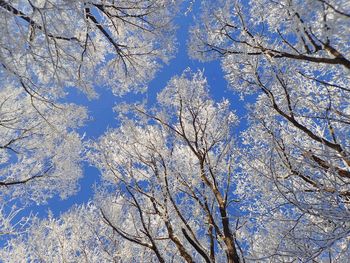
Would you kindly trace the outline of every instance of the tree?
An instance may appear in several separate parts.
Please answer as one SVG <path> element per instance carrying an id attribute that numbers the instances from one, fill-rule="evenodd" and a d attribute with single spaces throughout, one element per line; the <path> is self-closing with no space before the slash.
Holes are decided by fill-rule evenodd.
<path id="1" fill-rule="evenodd" d="M 235 148 L 233 142 L 233 126 L 237 121 L 236 115 L 229 110 L 228 100 L 216 103 L 208 96 L 207 83 L 201 72 L 193 73 L 187 70 L 182 76 L 173 78 L 159 95 L 157 107 L 147 111 L 142 105 L 127 106 L 121 107 L 120 112 L 124 117 L 120 128 L 108 131 L 98 142 L 92 142 L 89 157 L 92 163 L 101 170 L 105 183 L 104 187 L 98 189 L 94 202 L 100 209 L 98 219 L 94 220 L 94 228 L 100 224 L 109 229 L 112 239 L 100 238 L 108 243 L 104 251 L 113 251 L 114 255 L 119 254 L 127 263 L 142 257 L 148 261 L 172 262 L 239 262 L 241 254 L 239 244 L 236 238 L 236 232 L 240 225 L 233 205 L 235 200 L 234 187 L 236 158 L 234 154 Z M 33 244 L 34 235 L 30 234 L 27 240 L 20 245 L 13 241 L 12 249 L 19 248 L 24 244 Z M 52 234 L 65 242 L 72 239 L 68 234 Z M 39 233 L 46 230 L 47 220 L 40 227 Z M 85 220 L 72 221 L 72 226 L 76 224 L 85 224 Z M 115 245 L 119 246 L 115 250 L 109 247 Z M 38 257 L 33 251 L 30 256 Z M 49 236 L 49 244 L 54 243 Z M 105 232 L 96 234 L 103 236 Z"/>
<path id="2" fill-rule="evenodd" d="M 159 65 L 159 61 L 166 61 L 173 50 L 173 27 L 171 22 L 178 1 L 98 1 L 87 1 L 79 0 L 71 1 L 57 0 L 53 1 L 39 0 L 8 1 L 2 0 L 0 4 L 0 10 L 2 18 L 0 47 L 1 61 L 1 78 L 6 80 L 10 76 L 17 80 L 28 92 L 34 95 L 38 93 L 47 98 L 62 96 L 66 87 L 76 87 L 85 92 L 90 96 L 94 95 L 93 88 L 97 86 L 105 86 L 111 88 L 115 94 L 122 94 L 131 89 L 138 90 L 144 87 L 146 81 L 152 78 Z"/>
<path id="3" fill-rule="evenodd" d="M 74 207 L 68 212 L 60 216 L 58 220 L 51 216 L 45 220 L 41 220 L 37 219 L 32 222 L 29 230 L 27 230 L 30 241 L 23 235 L 16 239 L 12 239 L 7 246 L 7 248 L 1 251 L 0 255 L 1 259 L 7 262 L 26 262 L 30 261 L 51 262 L 116 262 L 121 259 L 126 257 L 124 253 L 122 258 L 120 252 L 124 247 L 122 242 L 117 239 L 116 235 L 111 228 L 102 221 L 97 208 L 90 204 L 79 207 Z"/>
<path id="4" fill-rule="evenodd" d="M 98 143 L 93 144 L 94 151 L 90 155 L 91 162 L 102 171 L 103 177 L 110 182 L 116 191 L 115 208 L 111 209 L 110 202 L 102 206 L 102 214 L 104 219 L 121 237 L 135 244 L 146 248 L 153 252 L 153 258 L 163 263 L 170 260 L 192 262 L 212 262 L 216 261 L 239 262 L 239 246 L 235 237 L 234 220 L 239 219 L 234 216 L 232 204 L 234 197 L 235 160 L 232 128 L 238 119 L 229 109 L 229 104 L 227 100 L 217 103 L 209 98 L 206 81 L 201 72 L 193 73 L 186 70 L 182 76 L 173 78 L 158 96 L 158 107 L 147 111 L 141 104 L 133 107 L 122 107 L 121 112 L 125 112 L 130 117 L 125 118 L 121 127 L 116 130 L 107 132 Z M 132 111 L 134 116 L 130 116 Z"/>
<path id="5" fill-rule="evenodd" d="M 152 78 L 162 62 L 166 62 L 173 52 L 174 28 L 172 22 L 179 1 L 58 1 L 35 0 L 12 1 L 0 0 L 0 7 L 0 88 L 0 187 L 2 203 L 9 207 L 3 209 L 2 226 L 8 226 L 0 230 L 3 233 L 13 232 L 10 223 L 23 207 L 32 201 L 40 203 L 57 194 L 63 198 L 77 191 L 77 179 L 82 176 L 81 165 L 82 142 L 76 131 L 86 119 L 86 111 L 83 107 L 64 102 L 69 89 L 75 87 L 92 97 L 96 95 L 94 88 L 98 86 L 109 87 L 117 96 L 129 91 L 143 91 L 146 82 Z"/>
<path id="6" fill-rule="evenodd" d="M 36 218 L 30 225 L 26 235 L 22 235 L 15 239 L 10 240 L 6 248 L 0 251 L 0 258 L 6 262 L 15 263 L 33 261 L 48 262 L 145 262 L 152 260 L 152 254 L 149 249 L 136 245 L 119 237 L 112 227 L 104 221 L 101 212 L 97 207 L 90 203 L 86 205 L 72 207 L 70 211 L 66 212 L 56 219 L 52 216 L 44 220 Z"/>
<path id="7" fill-rule="evenodd" d="M 120 123 L 120 128 L 108 130 L 99 140 L 86 143 L 87 160 L 102 172 L 103 183 L 97 187 L 93 204 L 75 207 L 58 219 L 35 220 L 28 232 L 9 240 L 0 255 L 9 261 L 37 261 L 218 262 L 346 262 L 350 256 L 350 154 L 349 57 L 350 10 L 346 0 L 317 0 L 266 0 L 246 1 L 203 1 L 203 15 L 191 32 L 190 53 L 201 60 L 220 59 L 229 85 L 248 100 L 248 128 L 240 134 L 241 140 L 235 140 L 237 120 L 227 100 L 217 103 L 210 98 L 206 81 L 202 73 L 187 70 L 180 76 L 173 78 L 159 95 L 157 104 L 151 110 L 145 103 L 117 105 Z M 139 69 L 130 62 L 131 40 L 155 48 L 168 47 L 168 39 L 156 40 L 168 34 L 167 27 L 172 6 L 169 2 L 129 1 L 71 2 L 66 10 L 61 3 L 29 2 L 30 16 L 16 5 L 0 1 L 6 15 L 17 33 L 26 25 L 29 40 L 19 45 L 23 48 L 22 56 L 35 49 L 41 54 L 37 59 L 59 57 L 50 55 L 51 49 L 65 55 L 58 62 L 38 63 L 52 69 L 48 79 L 37 70 L 28 77 L 13 70 L 17 56 L 3 64 L 3 72 L 13 74 L 6 81 L 15 83 L 15 88 L 8 91 L 13 102 L 3 99 L 4 121 L 10 123 L 3 145 L 7 155 L 3 158 L 7 165 L 16 151 L 23 148 L 32 161 L 23 163 L 29 167 L 40 167 L 39 172 L 3 178 L 4 186 L 17 182 L 41 183 L 41 173 L 54 173 L 50 167 L 60 167 L 54 150 L 46 156 L 38 155 L 46 148 L 44 143 L 39 144 L 39 137 L 66 153 L 64 139 L 75 135 L 74 130 L 85 115 L 84 110 L 61 103 L 69 119 L 50 111 L 56 107 L 61 93 L 51 93 L 50 85 L 64 83 L 57 90 L 70 85 L 63 70 L 73 74 L 67 78 L 90 94 L 90 72 L 101 69 L 101 76 L 108 77 L 104 72 L 111 72 L 113 81 L 127 83 L 121 88 L 116 85 L 115 93 L 126 91 L 135 80 L 137 90 L 152 76 L 160 59 L 148 60 L 150 53 L 134 53 L 141 65 Z M 25 109 L 32 107 L 32 112 L 22 120 L 21 115 L 8 113 L 20 111 L 18 96 L 26 97 Z M 0 222 L 7 230 L 13 228 L 8 223 L 16 214 L 16 209 L 5 215 L 2 207 Z M 34 187 L 40 201 L 54 193 L 54 189 Z M 47 129 L 55 120 L 65 136 L 52 136 Z M 88 34 L 71 33 L 68 21 L 75 17 L 80 31 Z M 148 27 L 150 21 L 162 24 L 154 30 L 160 33 L 153 39 Z M 79 158 L 79 144 L 71 158 L 73 165 Z M 115 41 L 125 34 L 126 47 Z M 16 192 L 10 192 L 6 201 L 11 203 Z M 9 46 L 3 45 L 6 54 L 14 54 Z M 59 10 L 62 18 L 53 15 L 50 10 Z M 47 42 L 42 50 L 38 43 L 40 39 Z M 112 63 L 117 63 L 119 72 L 115 73 Z M 48 245 L 48 252 L 43 251 L 42 242 Z M 15 172 L 21 169 L 23 162 L 19 162 Z M 11 254 L 24 256 L 12 260 Z M 136 4 L 136 9 L 123 5 Z M 34 117 L 29 124 L 24 120 Z M 93 55 L 97 60 L 89 60 Z"/>
<path id="8" fill-rule="evenodd" d="M 82 146 L 80 137 L 74 130 L 84 123 L 87 114 L 85 108 L 70 104 L 64 104 L 34 103 L 32 97 L 22 89 L 13 85 L 9 85 L 0 90 L 1 101 L 0 108 L 0 190 L 1 202 L 3 207 L 0 220 L 6 222 L 1 224 L 1 234 L 11 234 L 14 230 L 11 226 L 11 222 L 24 207 L 32 202 L 40 203 L 57 194 L 64 198 L 78 190 L 77 181 L 82 175 L 80 162 Z"/>
<path id="9" fill-rule="evenodd" d="M 346 56 L 349 52 L 349 39 L 350 11 L 347 1 L 318 0 L 314 1 L 280 1 L 260 0 L 247 3 L 243 1 L 220 1 L 221 5 L 214 7 L 207 3 L 201 22 L 192 29 L 192 41 L 190 47 L 192 55 L 201 59 L 211 59 L 220 58 L 227 78 L 232 88 L 244 95 L 255 94 L 256 102 L 249 107 L 250 128 L 242 135 L 247 150 L 241 166 L 247 177 L 238 188 L 243 187 L 251 198 L 246 204 L 252 216 L 252 225 L 246 224 L 247 240 L 251 257 L 266 260 L 280 261 L 298 259 L 303 261 L 328 259 L 339 262 L 349 258 L 349 215 L 350 187 L 349 94 L 349 77 L 350 61 Z"/>

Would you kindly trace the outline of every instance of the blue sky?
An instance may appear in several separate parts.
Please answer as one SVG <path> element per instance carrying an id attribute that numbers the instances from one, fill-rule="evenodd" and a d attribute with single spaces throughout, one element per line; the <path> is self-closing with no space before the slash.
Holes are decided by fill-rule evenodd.
<path id="1" fill-rule="evenodd" d="M 187 44 L 189 32 L 189 28 L 195 23 L 195 17 L 200 17 L 200 1 L 195 1 L 192 12 L 187 15 L 180 14 L 175 21 L 178 27 L 177 34 L 178 50 L 173 59 L 159 71 L 154 79 L 149 84 L 146 94 L 128 94 L 122 97 L 115 97 L 110 90 L 102 89 L 98 89 L 99 99 L 89 100 L 80 93 L 79 94 L 73 89 L 67 99 L 78 104 L 87 106 L 88 108 L 90 119 L 79 131 L 81 135 L 85 134 L 85 139 L 96 139 L 107 131 L 108 128 L 118 127 L 118 122 L 116 115 L 113 111 L 113 107 L 120 102 L 134 101 L 138 98 L 142 99 L 147 98 L 148 102 L 150 106 L 155 102 L 157 94 L 165 87 L 167 83 L 173 76 L 182 74 L 185 69 L 189 67 L 194 71 L 199 70 L 204 70 L 204 74 L 208 81 L 212 97 L 217 101 L 221 101 L 224 97 L 229 99 L 232 109 L 235 110 L 239 117 L 243 117 L 245 113 L 244 102 L 240 100 L 238 95 L 229 90 L 220 65 L 219 61 L 208 62 L 202 63 L 196 60 L 190 59 L 187 52 Z M 32 208 L 33 213 L 46 218 L 49 209 L 55 217 L 66 211 L 74 205 L 88 202 L 93 196 L 93 185 L 99 182 L 100 173 L 97 169 L 84 162 L 84 176 L 80 181 L 80 191 L 75 195 L 63 201 L 59 197 L 49 200 L 47 204 L 33 207 Z M 238 128 L 237 126 L 237 133 L 245 127 L 243 120 Z"/>

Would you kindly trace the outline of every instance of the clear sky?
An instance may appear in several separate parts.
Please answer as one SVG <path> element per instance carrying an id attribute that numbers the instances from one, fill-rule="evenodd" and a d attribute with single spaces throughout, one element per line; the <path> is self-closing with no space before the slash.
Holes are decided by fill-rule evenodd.
<path id="1" fill-rule="evenodd" d="M 198 70 L 203 70 L 208 81 L 212 97 L 217 101 L 228 98 L 231 104 L 232 109 L 234 109 L 239 117 L 243 118 L 245 113 L 244 106 L 244 102 L 239 100 L 239 96 L 228 89 L 228 86 L 221 69 L 219 61 L 201 63 L 199 61 L 190 59 L 187 50 L 187 44 L 189 32 L 189 28 L 193 25 L 196 19 L 200 14 L 200 1 L 195 1 L 192 11 L 185 16 L 183 11 L 176 19 L 176 23 L 178 27 L 177 34 L 177 52 L 172 60 L 159 71 L 154 79 L 149 83 L 148 90 L 143 94 L 128 94 L 122 97 L 115 97 L 110 90 L 102 89 L 98 89 L 99 99 L 89 100 L 82 94 L 78 94 L 75 89 L 70 90 L 68 98 L 72 102 L 83 105 L 88 106 L 90 120 L 79 131 L 81 135 L 86 139 L 96 139 L 107 131 L 108 128 L 118 127 L 118 122 L 116 115 L 113 111 L 113 107 L 120 102 L 134 101 L 138 99 L 147 99 L 149 105 L 155 102 L 157 94 L 164 88 L 169 80 L 175 75 L 179 75 L 188 67 L 194 71 Z M 66 211 L 75 204 L 87 203 L 93 196 L 93 185 L 99 182 L 100 172 L 95 168 L 85 163 L 83 164 L 84 176 L 80 181 L 80 191 L 75 195 L 63 200 L 57 197 L 50 200 L 44 205 L 30 207 L 33 213 L 46 218 L 49 209 L 55 217 Z M 237 133 L 245 127 L 243 119 L 237 129 Z"/>

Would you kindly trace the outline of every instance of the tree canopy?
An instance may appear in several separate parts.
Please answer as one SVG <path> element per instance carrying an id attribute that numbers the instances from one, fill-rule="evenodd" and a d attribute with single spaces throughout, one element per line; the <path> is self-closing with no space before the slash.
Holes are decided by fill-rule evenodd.
<path id="1" fill-rule="evenodd" d="M 0 0 L 1 25 L 0 46 L 0 197 L 0 231 L 4 239 L 0 257 L 5 262 L 330 262 L 346 262 L 350 257 L 350 63 L 350 6 L 347 0 L 271 0 L 161 1 L 100 1 L 28 0 L 18 1 Z M 124 96 L 114 109 L 118 124 L 116 128 L 110 128 L 99 138 L 85 138 L 81 133 L 90 118 L 86 106 L 66 99 L 75 87 L 90 98 L 97 97 L 96 88 L 102 87 L 110 90 L 117 96 L 144 91 L 162 65 L 176 55 L 176 21 L 187 16 L 196 16 L 189 30 L 188 45 L 189 56 L 206 64 L 213 60 L 220 62 L 231 93 L 238 94 L 243 102 L 238 106 L 227 98 L 214 99 L 213 91 L 224 88 L 215 83 L 209 86 L 206 76 L 217 73 L 188 68 L 171 78 L 154 101 L 131 101 Z M 23 213 L 34 203 L 40 204 L 57 195 L 64 198 L 77 192 L 84 165 L 96 167 L 101 175 L 89 203 L 75 205 L 58 217 L 50 214 L 47 218 Z M 245 116 L 236 112 L 242 106 L 247 107 Z"/>

